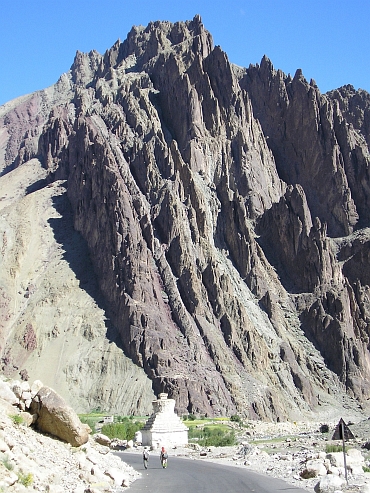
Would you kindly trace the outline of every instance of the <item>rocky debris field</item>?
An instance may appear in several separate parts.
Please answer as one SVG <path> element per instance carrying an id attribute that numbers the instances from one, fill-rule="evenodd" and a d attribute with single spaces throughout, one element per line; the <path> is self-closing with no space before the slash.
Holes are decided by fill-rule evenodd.
<path id="1" fill-rule="evenodd" d="M 73 446 L 67 441 L 55 436 L 60 430 L 50 427 L 54 434 L 37 431 L 37 424 L 41 414 L 31 414 L 35 402 L 47 393 L 41 382 L 35 382 L 31 385 L 26 382 L 0 380 L 0 492 L 46 491 L 53 493 L 95 493 L 104 491 L 117 493 L 125 489 L 141 475 L 114 455 L 115 442 L 100 434 L 90 435 L 81 446 Z M 334 445 L 341 447 L 342 442 L 331 440 L 338 419 L 328 422 L 287 422 L 275 423 L 255 421 L 244 422 L 242 426 L 233 422 L 238 439 L 238 445 L 231 447 L 201 447 L 196 443 L 169 449 L 170 455 L 193 460 L 211 461 L 251 470 L 285 480 L 289 483 L 317 493 L 333 492 L 338 493 L 370 493 L 370 487 L 370 457 L 369 446 L 370 420 L 359 418 L 353 424 L 346 416 L 345 420 L 355 438 L 346 442 L 347 481 L 345 472 L 343 452 L 330 449 Z M 48 407 L 50 414 L 70 416 L 73 412 L 67 405 L 63 412 Z M 130 443 L 130 450 L 142 454 L 142 446 Z M 53 403 L 61 406 L 60 401 L 53 398 Z M 323 424 L 328 426 L 328 432 L 323 432 Z"/>
<path id="2" fill-rule="evenodd" d="M 36 419 L 27 411 L 21 411 L 18 403 L 11 404 L 8 400 L 14 400 L 14 394 L 11 389 L 15 386 L 14 382 L 5 382 L 0 379 L 0 492 L 17 492 L 30 491 L 57 493 L 92 493 L 106 491 L 117 493 L 126 489 L 140 474 L 123 462 L 111 452 L 109 448 L 97 443 L 91 435 L 86 438 L 86 443 L 76 447 L 49 434 L 36 431 L 31 425 Z"/>
<path id="3" fill-rule="evenodd" d="M 331 440 L 337 422 L 329 423 L 329 433 L 320 433 L 321 423 L 303 422 L 289 423 L 291 422 L 279 423 L 250 422 L 239 445 L 232 447 L 200 447 L 196 444 L 173 449 L 170 455 L 197 460 L 208 460 L 238 467 L 244 467 L 259 473 L 269 475 L 286 481 L 291 484 L 315 493 L 333 492 L 337 493 L 370 492 L 370 473 L 365 471 L 370 464 L 370 453 L 364 446 L 368 440 L 370 429 L 370 420 L 362 420 L 349 427 L 356 439 L 346 442 L 347 483 L 345 476 L 343 452 L 325 452 L 329 447 L 334 445 L 341 446 L 343 442 Z"/>

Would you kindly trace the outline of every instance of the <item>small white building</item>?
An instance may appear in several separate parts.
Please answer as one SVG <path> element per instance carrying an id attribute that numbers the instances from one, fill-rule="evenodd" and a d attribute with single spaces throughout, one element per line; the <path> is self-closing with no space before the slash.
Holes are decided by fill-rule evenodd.
<path id="1" fill-rule="evenodd" d="M 142 433 L 142 445 L 155 447 L 158 446 L 184 445 L 188 443 L 188 429 L 174 411 L 175 405 L 175 399 L 168 399 L 166 393 L 160 393 L 157 400 L 152 402 L 153 408 L 153 413 L 150 417 L 141 431 Z"/>

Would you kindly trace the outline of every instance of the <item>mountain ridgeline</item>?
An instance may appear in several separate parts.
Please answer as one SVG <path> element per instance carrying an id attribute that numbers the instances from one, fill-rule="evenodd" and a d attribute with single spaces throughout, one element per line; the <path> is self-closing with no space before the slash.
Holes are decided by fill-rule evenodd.
<path id="1" fill-rule="evenodd" d="M 64 314 L 63 325 L 75 328 L 68 336 L 54 331 L 49 317 L 37 322 L 36 306 L 29 310 L 41 284 L 32 270 L 22 278 L 27 300 L 17 312 L 13 294 L 24 265 L 20 254 L 12 275 L 0 284 L 2 319 L 0 327 L 0 353 L 4 373 L 13 374 L 22 369 L 45 382 L 51 353 L 60 361 L 53 384 L 79 408 L 121 409 L 128 378 L 138 400 L 130 404 L 130 411 L 143 410 L 154 394 L 164 391 L 176 400 L 177 411 L 214 415 L 242 414 L 254 418 L 281 420 L 314 412 L 326 405 L 364 407 L 370 396 L 370 94 L 348 85 L 322 95 L 314 80 L 308 82 L 299 69 L 293 77 L 275 69 L 266 56 L 260 64 L 242 68 L 232 64 L 196 15 L 191 22 L 154 22 L 145 27 L 133 27 L 124 42 L 119 41 L 104 54 L 77 52 L 72 68 L 53 86 L 2 106 L 0 115 L 2 179 L 34 163 L 41 165 L 37 175 L 30 173 L 22 201 L 59 187 L 52 204 L 61 222 L 70 214 L 75 231 L 66 239 L 61 228 L 53 232 L 77 278 L 74 289 L 87 291 L 105 313 L 100 336 L 105 353 L 90 352 L 96 336 L 93 322 L 76 324 L 72 304 L 58 307 L 63 297 L 59 288 L 50 305 L 56 313 Z M 14 227 L 7 227 L 2 240 L 3 272 L 13 243 Z M 72 234 L 86 249 L 84 269 L 74 260 Z M 55 345 L 63 339 L 80 341 L 64 352 Z M 12 204 L 2 210 L 3 219 L 9 216 Z M 87 287 L 93 277 L 97 281 L 94 290 Z M 116 363 L 126 357 L 126 368 Z"/>

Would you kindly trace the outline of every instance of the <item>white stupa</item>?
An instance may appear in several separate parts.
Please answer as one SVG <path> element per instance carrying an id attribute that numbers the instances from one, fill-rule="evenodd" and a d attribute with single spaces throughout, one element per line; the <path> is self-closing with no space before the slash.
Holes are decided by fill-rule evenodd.
<path id="1" fill-rule="evenodd" d="M 175 405 L 175 400 L 167 398 L 168 394 L 164 393 L 160 393 L 156 401 L 152 401 L 153 409 L 153 413 L 150 417 L 141 431 L 142 433 L 142 445 L 155 447 L 159 446 L 184 445 L 188 443 L 188 429 L 174 411 Z"/>

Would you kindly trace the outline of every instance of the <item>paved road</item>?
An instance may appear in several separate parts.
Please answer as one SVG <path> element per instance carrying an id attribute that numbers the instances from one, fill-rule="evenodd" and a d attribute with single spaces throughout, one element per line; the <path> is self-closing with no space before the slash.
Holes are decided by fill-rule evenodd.
<path id="1" fill-rule="evenodd" d="M 217 464 L 207 461 L 183 459 L 173 457 L 169 457 L 167 470 L 162 468 L 158 456 L 153 454 L 150 457 L 148 470 L 144 469 L 141 455 L 122 452 L 117 454 L 127 463 L 143 474 L 142 478 L 134 482 L 130 488 L 130 493 L 246 493 L 277 493 L 281 492 L 292 493 L 307 493 L 307 491 L 293 486 L 283 481 L 269 477 L 260 475 L 242 468 Z"/>

